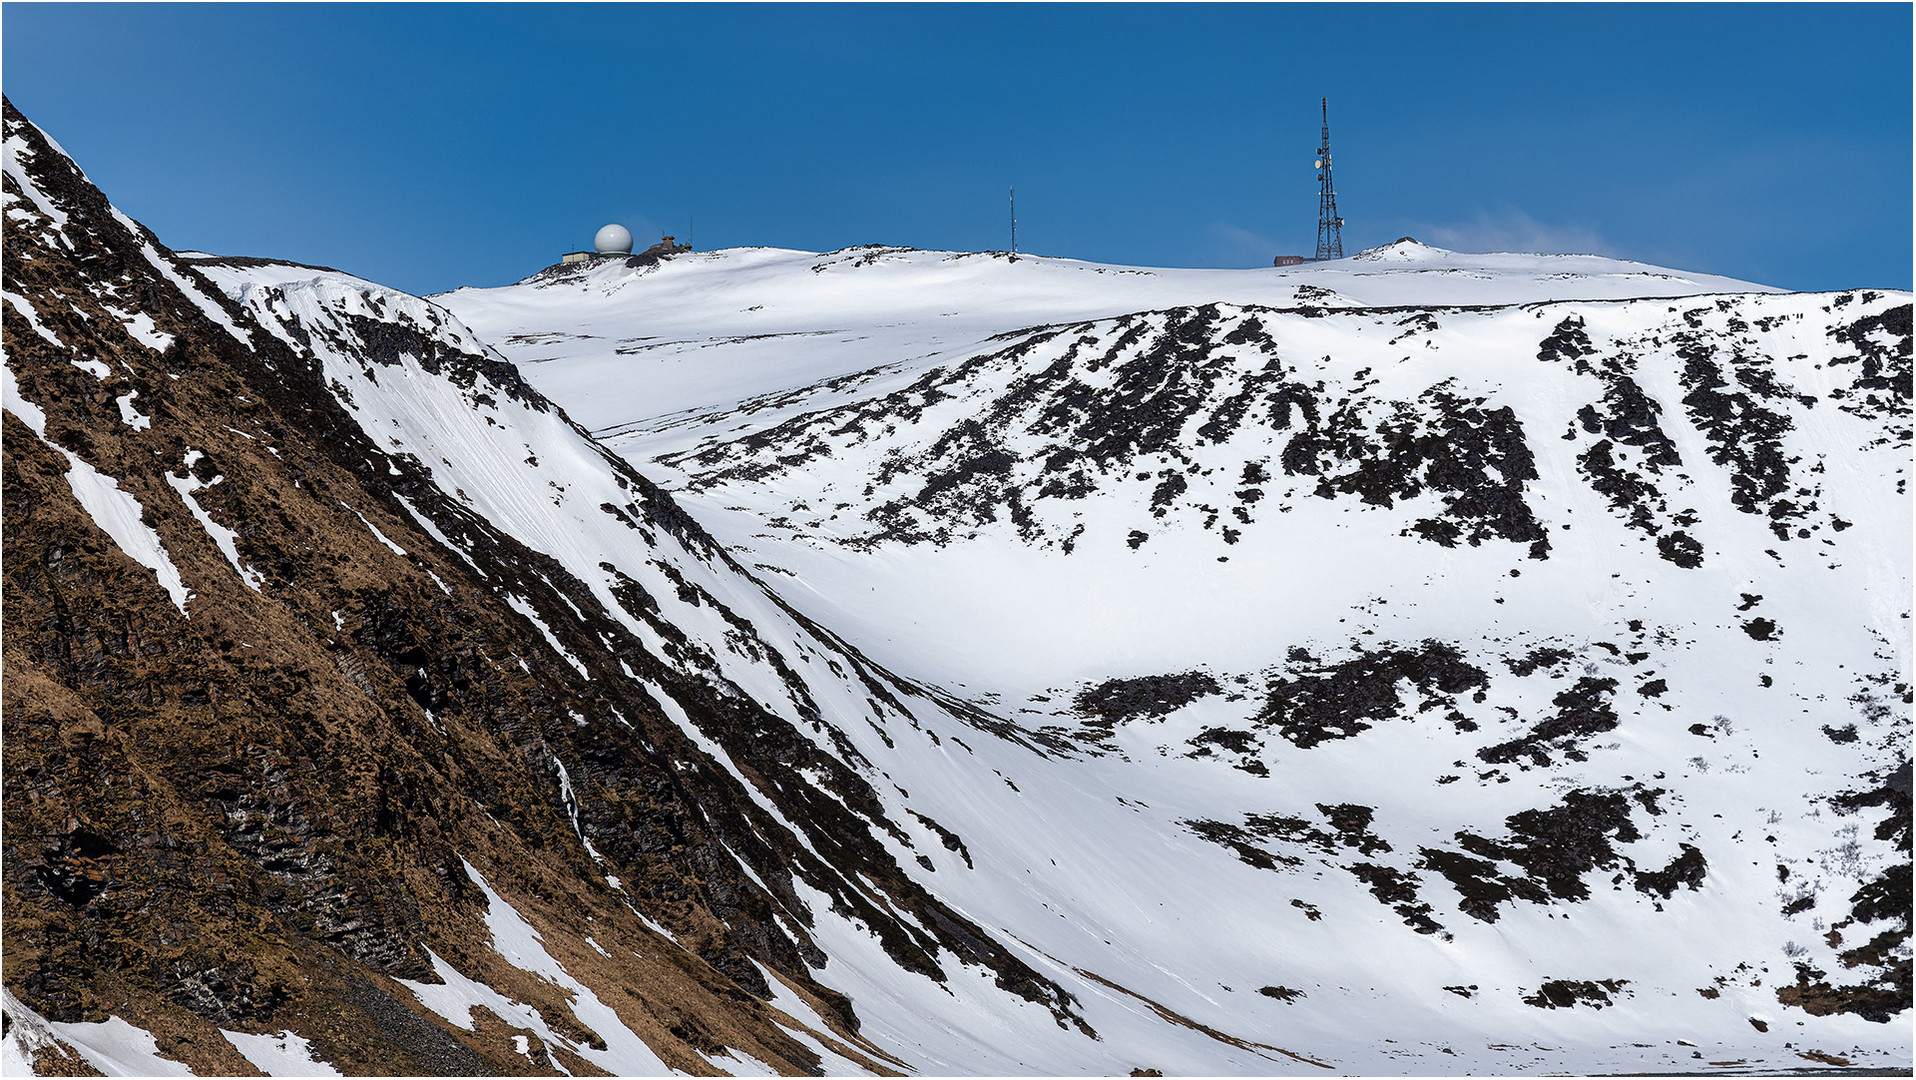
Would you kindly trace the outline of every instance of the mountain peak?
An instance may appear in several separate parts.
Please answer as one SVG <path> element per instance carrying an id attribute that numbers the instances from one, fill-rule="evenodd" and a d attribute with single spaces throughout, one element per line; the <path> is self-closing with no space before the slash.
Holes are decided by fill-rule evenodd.
<path id="1" fill-rule="evenodd" d="M 1386 261 L 1405 262 L 1423 261 L 1454 254 L 1449 251 L 1424 244 L 1409 236 L 1404 236 L 1392 242 L 1363 250 L 1350 257 L 1359 260 L 1382 262 Z"/>

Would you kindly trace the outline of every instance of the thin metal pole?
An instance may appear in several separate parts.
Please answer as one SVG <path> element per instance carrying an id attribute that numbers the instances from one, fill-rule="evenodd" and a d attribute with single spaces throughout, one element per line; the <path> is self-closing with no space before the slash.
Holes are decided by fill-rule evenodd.
<path id="1" fill-rule="evenodd" d="M 1011 243 L 1010 254 L 1015 257 L 1018 251 L 1017 236 L 1017 222 L 1015 206 L 1015 187 L 1011 187 L 1009 191 L 1011 223 Z"/>

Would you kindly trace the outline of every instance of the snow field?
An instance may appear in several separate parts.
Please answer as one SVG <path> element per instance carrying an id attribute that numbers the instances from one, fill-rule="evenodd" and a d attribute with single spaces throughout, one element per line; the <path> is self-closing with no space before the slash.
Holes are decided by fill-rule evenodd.
<path id="1" fill-rule="evenodd" d="M 1497 538 L 1451 550 L 1397 534 L 1410 519 L 1438 509 L 1430 494 L 1383 509 L 1278 479 L 1256 507 L 1258 524 L 1229 546 L 1191 519 L 1147 515 L 1147 483 L 1070 507 L 1088 526 L 1074 552 L 1027 545 L 1002 523 L 946 547 L 881 544 L 860 551 L 857 512 L 794 528 L 770 520 L 803 500 L 825 520 L 837 502 L 861 508 L 875 450 L 842 442 L 831 458 L 754 484 L 722 484 L 680 497 L 781 596 L 880 663 L 1031 728 L 1072 724 L 1073 693 L 1098 679 L 1204 669 L 1225 685 L 1251 678 L 1245 698 L 1208 697 L 1155 721 L 1120 726 L 1114 755 L 1044 753 L 989 735 L 924 696 L 908 696 L 909 718 L 878 708 L 891 746 L 866 724 L 874 707 L 854 679 L 830 676 L 821 661 L 838 650 L 813 638 L 717 553 L 630 528 L 596 507 L 644 518 L 614 466 L 558 414 L 505 397 L 482 405 L 407 360 L 376 371 L 345 355 L 325 357 L 367 430 L 431 464 L 436 482 L 494 525 L 555 555 L 615 617 L 622 617 L 600 561 L 640 581 L 704 645 L 712 673 L 787 718 L 798 716 L 781 677 L 740 650 L 707 606 L 677 603 L 660 561 L 749 621 L 804 679 L 824 718 L 882 770 L 868 775 L 913 848 L 883 839 L 906 872 L 1069 990 L 1097 1042 L 1060 1029 L 1048 1011 L 993 988 L 984 974 L 941 956 L 950 983 L 903 974 L 857 923 L 807 891 L 814 936 L 831 960 L 815 974 L 852 997 L 869 1038 L 922 1070 L 1021 1073 L 1098 1072 L 1148 1066 L 1183 1072 L 1319 1071 L 1170 1021 L 1108 980 L 1238 1040 L 1266 1043 L 1355 1072 L 1653 1070 L 1689 1060 L 1677 1040 L 1782 1066 L 1797 1060 L 1747 1018 L 1779 1014 L 1772 987 L 1789 978 L 1783 942 L 1806 931 L 1779 915 L 1769 845 L 1749 822 L 1777 819 L 1776 850 L 1812 851 L 1830 832 L 1805 817 L 1815 799 L 1853 781 L 1855 756 L 1822 738 L 1790 741 L 1801 753 L 1757 755 L 1752 733 L 1852 716 L 1842 671 L 1884 644 L 1907 639 L 1893 602 L 1858 620 L 1859 596 L 1907 589 L 1907 567 L 1876 555 L 1908 504 L 1882 498 L 1894 449 L 1863 448 L 1868 426 L 1831 408 L 1784 439 L 1790 454 L 1854 447 L 1822 477 L 1823 501 L 1857 522 L 1837 537 L 1838 569 L 1776 577 L 1763 522 L 1728 505 L 1726 476 L 1683 418 L 1680 383 L 1641 364 L 1638 377 L 1677 440 L 1684 478 L 1658 479 L 1672 511 L 1694 507 L 1705 565 L 1683 572 L 1588 487 L 1575 458 L 1594 439 L 1575 425 L 1580 404 L 1603 394 L 1566 364 L 1544 369 L 1534 358 L 1539 339 L 1564 317 L 1584 318 L 1593 341 L 1654 333 L 1670 304 L 1556 304 L 1434 313 L 1439 326 L 1404 343 L 1383 316 L 1271 319 L 1285 360 L 1302 378 L 1355 387 L 1365 367 L 1373 401 L 1407 400 L 1453 379 L 1453 394 L 1510 406 L 1528 430 L 1540 477 L 1526 493 L 1556 550 L 1547 562 Z M 686 405 L 694 381 L 718 394 L 794 386 L 819 376 L 899 364 L 886 373 L 770 406 L 633 427 L 626 453 L 692 449 L 717 433 L 758 430 L 803 411 L 872 397 L 979 348 L 902 306 L 944 307 L 924 287 L 806 290 L 805 280 L 868 272 L 843 260 L 810 271 L 818 256 L 727 253 L 633 275 L 596 266 L 572 283 L 437 299 L 497 325 L 568 326 L 548 364 L 526 359 L 536 345 L 487 334 L 567 404 L 603 418 L 657 416 Z M 1340 864 L 1301 850 L 1297 867 L 1250 867 L 1186 823 L 1242 821 L 1247 813 L 1316 815 L 1315 804 L 1363 803 L 1399 870 L 1461 829 L 1495 837 L 1507 815 L 1550 805 L 1569 790 L 1615 790 L 1637 783 L 1666 790 L 1665 813 L 1634 819 L 1643 838 L 1616 847 L 1644 871 L 1667 864 L 1681 841 L 1710 852 L 1709 875 L 1701 888 L 1662 898 L 1613 887 L 1601 869 L 1586 875 L 1592 898 L 1579 904 L 1511 902 L 1488 924 L 1460 914 L 1445 881 L 1425 872 L 1420 895 L 1451 935 L 1415 935 Z M 1456 641 L 1488 678 L 1488 704 L 1463 706 L 1484 728 L 1466 740 L 1435 723 L 1382 721 L 1359 737 L 1300 750 L 1266 732 L 1266 778 L 1186 755 L 1188 738 L 1257 708 L 1264 676 L 1303 644 L 1324 662 L 1351 656 L 1351 646 Z M 1618 729 L 1590 741 L 1588 761 L 1486 771 L 1473 749 L 1519 736 L 1566 685 L 1513 675 L 1500 658 L 1543 645 L 1567 648 L 1569 677 L 1617 678 Z M 863 317 L 838 335 L 702 342 L 715 383 L 693 376 L 680 387 L 654 348 L 619 355 L 604 339 L 672 328 L 644 323 L 670 317 L 733 330 L 719 309 L 737 299 L 815 300 L 806 332 Z M 248 294 L 245 274 L 209 268 L 258 311 L 320 325 L 376 296 L 387 314 L 413 300 L 348 279 L 285 270 L 272 296 Z M 1607 1008 L 1540 1011 L 1520 1001 L 1548 979 L 1628 980 Z M 994 372 L 926 413 L 926 430 L 887 433 L 888 445 L 936 436 L 936 424 L 983 402 L 1018 369 Z M 1851 1017 L 1807 1018 L 1820 1045 L 1902 1046 L 1895 1034 Z M 1512 263 L 1503 279 L 1422 266 L 1410 281 L 1497 295 L 1539 274 Z M 1192 454 L 1204 466 L 1222 470 L 1277 448 L 1254 426 Z M 1740 631 L 1739 597 L 1762 581 L 1762 611 L 1785 627 L 1781 641 L 1759 642 Z M 1879 862 L 1819 857 L 1824 891 L 1845 897 Z M 1745 312 L 1794 313 L 1819 298 L 1739 296 Z M 1338 291 L 1399 288 L 1407 279 L 1353 270 Z M 884 256 L 903 269 L 956 273 L 925 252 Z M 1700 739 L 1664 711 L 1731 719 Z M 912 815 L 922 813 L 964 839 L 973 867 Z M 1659 702 L 1636 693 L 1647 677 L 1687 671 Z M 1745 675 L 1757 668 L 1794 672 L 1767 691 Z M 1822 396 L 1832 375 L 1802 374 L 1799 389 Z M 1286 1005 L 1257 991 L 1266 985 L 1305 991 Z M 1814 549 L 1793 540 L 1780 553 L 1804 566 Z M 1647 654 L 1626 664 L 1599 641 Z M 1134 550 L 1122 538 L 1131 526 L 1152 538 Z M 1624 621 L 1650 612 L 1637 641 Z M 1726 978 L 1717 1000 L 1695 992 Z"/>

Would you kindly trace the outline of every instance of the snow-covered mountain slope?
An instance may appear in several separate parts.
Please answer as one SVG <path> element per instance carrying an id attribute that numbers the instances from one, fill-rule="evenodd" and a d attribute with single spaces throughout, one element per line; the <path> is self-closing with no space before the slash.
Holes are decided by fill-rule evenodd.
<path id="1" fill-rule="evenodd" d="M 984 712 L 889 675 L 767 593 L 645 478 L 600 449 L 438 307 L 335 272 L 261 261 L 177 257 L 109 206 L 49 140 L 8 113 L 7 345 L 7 1066 L 120 1072 L 608 1070 L 1094 1072 L 1156 1067 L 1184 1072 L 1371 1071 L 1390 1060 L 1323 1024 L 1281 1025 L 1282 988 L 1224 1003 L 1186 973 L 1271 975 L 1275 941 L 1247 950 L 1212 933 L 1262 888 L 1226 851 L 1147 825 L 1144 849 L 1086 841 L 1128 830 L 1137 812 Z"/>
<path id="2" fill-rule="evenodd" d="M 907 738 L 942 756 L 938 733 L 972 729 L 790 612 L 732 563 L 666 495 L 592 442 L 437 307 L 334 272 L 249 260 L 180 259 L 124 217 L 9 103 L 7 121 L 6 909 L 9 1067 L 243 1073 L 248 1063 L 361 1072 L 610 1071 L 614 1073 L 1128 1068 L 1140 1055 L 1253 1071 L 1260 1052 L 1160 1018 L 1137 1024 L 1135 997 L 1072 972 L 941 900 L 921 883 L 963 872 L 963 840 L 905 799 L 867 755 Z M 983 763 L 935 769 L 977 785 L 1001 783 Z"/>
<path id="3" fill-rule="evenodd" d="M 756 561 L 803 573 L 837 620 L 911 611 L 921 630 L 901 651 L 928 656 L 935 640 L 964 640 L 952 662 L 979 649 L 972 672 L 1010 675 L 1037 664 L 1068 670 L 1141 650 L 1160 663 L 1247 662 L 1320 612 L 1407 590 L 1456 590 L 1490 600 L 1482 574 L 1574 575 L 1570 595 L 1602 595 L 1625 564 L 1652 578 L 1748 584 L 1777 570 L 1813 604 L 1841 601 L 1880 634 L 1900 633 L 1900 607 L 1875 608 L 1861 596 L 1903 577 L 1897 564 L 1879 565 L 1906 526 L 1907 420 L 1894 390 L 1899 297 L 1765 297 L 1719 302 L 1532 305 L 1483 311 L 1355 312 L 1314 317 L 1219 305 L 1062 326 L 1014 337 L 974 356 L 906 365 L 745 406 L 734 415 L 753 430 L 660 455 L 701 503 L 735 515 L 728 535 Z M 1843 348 L 1852 362 L 1781 369 L 1764 359 Z M 1520 590 L 1546 611 L 1562 606 L 1551 589 Z M 1496 610 L 1497 623 L 1524 625 L 1534 613 Z M 1070 631 L 1087 616 L 1111 628 L 1101 635 Z M 1830 338 L 1830 315 L 1847 311 L 1836 325 L 1857 347 Z M 1204 612 L 1244 607 L 1228 626 Z M 999 591 L 1038 602 L 1003 605 Z"/>
<path id="4" fill-rule="evenodd" d="M 720 408 L 612 427 L 606 441 L 677 488 L 687 507 L 799 608 L 889 668 L 979 704 L 981 724 L 1044 755 L 1045 788 L 1102 791 L 1143 816 L 1144 832 L 1087 818 L 1077 831 L 1215 847 L 1238 866 L 1190 863 L 1177 880 L 1204 880 L 1206 928 L 1231 927 L 1222 950 L 1166 926 L 1147 931 L 1222 984 L 1239 986 L 1258 942 L 1282 934 L 1286 963 L 1307 965 L 1284 1016 L 1485 1033 L 1549 1028 L 1565 1068 L 1591 1068 L 1602 1040 L 1709 1030 L 1730 1059 L 1781 1065 L 1810 1025 L 1837 1023 L 1853 1043 L 1908 1058 L 1907 1031 L 1877 1025 L 1908 1005 L 1908 889 L 1910 297 L 1897 293 L 1679 295 L 1567 301 L 1481 282 L 1470 306 L 1380 294 L 1391 306 L 1214 303 L 1082 320 L 1085 296 L 1015 310 L 1045 325 L 967 347 L 906 311 L 882 260 L 855 270 L 822 305 L 915 325 L 850 325 L 826 349 L 794 348 L 789 373 L 849 372 Z M 442 296 L 482 325 L 501 312 L 553 336 L 521 356 L 528 376 L 600 418 L 654 413 L 660 401 L 630 386 L 677 379 L 642 354 L 609 360 L 594 342 L 650 332 L 655 282 L 679 324 L 725 323 L 746 299 L 777 310 L 800 286 L 744 269 L 693 294 L 665 274 L 614 265 L 495 293 Z M 891 266 L 920 312 L 964 305 L 931 289 L 922 252 Z M 772 345 L 711 343 L 707 351 L 772 386 Z M 941 816 L 997 840 L 996 807 Z M 1355 980 L 1374 1002 L 1297 1008 Z M 1077 891 L 1071 916 L 1094 927 L 1122 919 Z M 1548 260 L 1498 257 L 1532 289 Z M 1437 259 L 1400 243 L 1378 258 Z M 1125 312 L 1131 299 L 1114 283 L 1105 311 Z"/>
<path id="5" fill-rule="evenodd" d="M 1907 298 L 1829 298 L 1842 333 L 1761 325 L 1852 371 L 1788 405 L 1764 356 L 1725 337 L 1707 372 L 1653 373 L 1661 346 L 1599 304 L 1425 314 L 1453 383 L 1364 352 L 1378 317 L 1324 299 L 1292 311 L 1212 304 L 1146 314 L 1094 307 L 1017 333 L 980 322 L 913 359 L 839 348 L 830 373 L 879 371 L 716 413 L 672 466 L 632 464 L 589 438 L 445 308 L 322 268 L 210 256 L 177 257 L 112 209 L 34 128 L 7 113 L 7 1067 L 1171 1074 L 1758 1070 L 1908 1060 L 1907 622 L 1856 609 L 1856 582 L 1895 587 L 1907 563 L 1883 545 L 1908 504 L 1884 447 L 1907 443 Z M 912 609 L 858 600 L 929 553 L 921 571 L 1036 620 L 1055 602 L 1088 612 L 1035 643 L 1021 667 L 969 614 L 934 639 L 912 620 L 950 619 L 960 596 Z M 1826 571 L 1829 596 L 1770 582 L 1803 573 L 1805 547 L 1883 570 Z M 1184 629 L 1177 602 L 1208 575 L 1253 563 Z M 829 489 L 843 524 L 771 521 Z M 1073 565 L 1102 567 L 1076 596 L 1027 592 Z M 1825 427 L 1836 462 L 1789 461 Z M 756 578 L 697 519 L 771 570 Z M 1235 468 L 1216 522 L 1204 485 Z"/>
<path id="6" fill-rule="evenodd" d="M 941 351 L 971 348 L 1000 333 L 1039 325 L 1220 301 L 1278 307 L 1502 304 L 1553 299 L 1603 299 L 1769 291 L 1765 286 L 1593 256 L 1471 255 L 1403 241 L 1338 262 L 1256 270 L 1144 269 L 1007 253 L 955 253 L 869 246 L 823 254 L 758 248 L 557 266 L 510 287 L 460 289 L 433 297 L 519 366 L 588 428 L 601 433 L 687 410 L 719 406 Z"/>

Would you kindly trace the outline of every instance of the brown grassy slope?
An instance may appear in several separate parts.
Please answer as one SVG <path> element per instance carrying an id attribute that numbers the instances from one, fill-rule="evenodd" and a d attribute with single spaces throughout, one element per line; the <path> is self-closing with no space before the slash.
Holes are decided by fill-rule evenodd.
<path id="1" fill-rule="evenodd" d="M 59 1021 L 121 1016 L 157 1034 L 162 1051 L 204 1072 L 251 1073 L 215 1028 L 298 1032 L 344 1072 L 479 1073 L 533 1070 L 497 1019 L 469 1034 L 424 1011 L 393 977 L 432 981 L 425 946 L 591 1044 L 560 990 L 509 966 L 487 946 L 483 898 L 462 869 L 466 858 L 544 933 L 547 947 L 676 1069 L 712 1071 L 696 1053 L 731 1046 L 792 1072 L 814 1069 L 816 1060 L 735 977 L 757 977 L 746 956 L 786 971 L 826 1016 L 849 1011 L 810 980 L 794 942 L 767 934 L 771 902 L 717 851 L 719 828 L 748 828 L 710 768 L 693 785 L 672 765 L 700 755 L 643 697 L 618 700 L 634 727 L 573 724 L 570 711 L 601 721 L 608 704 L 467 566 L 417 530 L 389 494 L 394 483 L 420 484 L 417 466 L 375 448 L 328 395 L 313 361 L 264 333 L 145 234 L 115 221 L 102 197 L 7 104 L 7 132 L 26 138 L 39 184 L 70 217 L 57 242 L 44 215 L 6 225 L 6 290 L 24 297 L 61 344 L 46 341 L 11 303 L 3 314 L 7 361 L 25 397 L 47 413 L 46 437 L 111 477 L 137 500 L 194 594 L 184 618 L 148 571 L 120 550 L 73 498 L 65 460 L 11 413 L 4 420 L 4 560 L 5 984 L 29 1006 Z M 612 868 L 685 949 L 648 930 L 588 858 L 565 812 L 548 756 L 556 749 L 599 764 L 583 779 L 599 829 L 624 841 Z M 198 450 L 196 500 L 216 522 L 236 531 L 242 564 L 265 579 L 257 591 L 243 581 L 165 478 L 186 476 L 187 449 Z M 211 319 L 139 251 L 143 243 L 252 336 L 245 344 Z M 537 555 L 489 533 L 482 542 L 495 572 L 541 565 Z M 141 311 L 175 341 L 159 354 L 130 337 L 120 317 Z M 541 608 L 561 606 L 551 587 L 528 569 L 506 579 Z M 128 427 L 115 400 L 131 390 L 151 429 Z M 341 502 L 363 514 L 409 554 L 390 551 Z M 102 380 L 72 361 L 105 362 Z M 611 957 L 582 944 L 590 932 Z"/>

